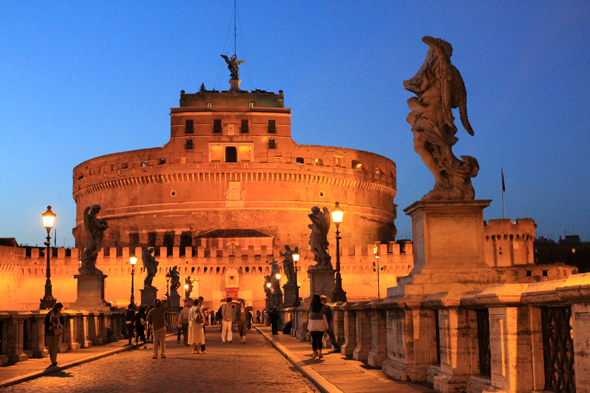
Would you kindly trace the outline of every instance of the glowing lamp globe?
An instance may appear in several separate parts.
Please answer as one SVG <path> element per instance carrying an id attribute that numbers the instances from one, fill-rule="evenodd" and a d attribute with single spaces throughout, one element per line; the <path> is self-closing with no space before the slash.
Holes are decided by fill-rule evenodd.
<path id="1" fill-rule="evenodd" d="M 56 214 L 51 211 L 51 206 L 48 206 L 48 210 L 44 213 L 42 215 L 43 222 L 43 226 L 49 231 L 53 228 L 56 215 Z"/>
<path id="2" fill-rule="evenodd" d="M 332 217 L 332 221 L 337 225 L 337 228 L 342 221 L 343 217 L 343 211 L 344 210 L 340 209 L 338 201 L 337 203 L 336 201 L 335 206 L 331 213 Z"/>
<path id="3" fill-rule="evenodd" d="M 135 265 L 137 262 L 137 257 L 130 257 L 130 263 L 131 265 Z"/>

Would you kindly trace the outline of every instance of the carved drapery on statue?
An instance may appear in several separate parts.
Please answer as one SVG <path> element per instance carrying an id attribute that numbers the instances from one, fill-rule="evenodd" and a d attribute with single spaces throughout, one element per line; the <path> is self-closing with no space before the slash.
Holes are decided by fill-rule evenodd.
<path id="1" fill-rule="evenodd" d="M 330 212 L 325 206 L 323 209 L 323 213 L 316 205 L 311 209 L 313 213 L 308 215 L 312 223 L 307 226 L 312 230 L 309 242 L 311 252 L 314 254 L 314 260 L 318 263 L 311 268 L 313 270 L 332 270 L 331 258 L 327 251 L 329 244 L 327 238 L 331 222 Z"/>
<path id="2" fill-rule="evenodd" d="M 467 99 L 465 86 L 460 73 L 451 63 L 452 45 L 441 39 L 427 36 L 422 39 L 429 47 L 425 61 L 415 76 L 409 80 L 403 82 L 404 88 L 418 95 L 407 100 L 411 111 L 407 118 L 414 134 L 414 148 L 434 176 L 435 184 L 432 190 L 424 196 L 421 200 L 473 200 L 475 195 L 470 179 L 476 177 L 479 169 L 478 161 L 470 156 L 461 156 L 462 160 L 455 157 L 451 149 L 458 139 L 455 135 L 457 131 L 452 112 L 452 108 L 459 108 L 461 122 L 470 135 L 474 134 L 467 116 L 466 103 Z"/>
<path id="3" fill-rule="evenodd" d="M 185 301 L 189 299 L 190 299 L 191 294 L 193 289 L 193 286 L 192 281 L 190 276 L 187 276 L 185 279 L 185 284 L 187 287 L 185 290 Z"/>
<path id="4" fill-rule="evenodd" d="M 280 253 L 280 255 L 284 257 L 283 264 L 283 271 L 287 278 L 286 286 L 297 286 L 297 279 L 294 266 L 293 254 L 299 252 L 297 246 L 294 251 L 290 249 L 290 245 L 285 245 L 285 253 Z"/>
<path id="5" fill-rule="evenodd" d="M 87 240 L 86 248 L 81 257 L 81 266 L 78 271 L 82 275 L 102 275 L 102 271 L 96 268 L 96 262 L 99 251 L 102 249 L 102 244 L 104 231 L 109 228 L 107 222 L 104 220 L 98 219 L 97 216 L 101 209 L 100 205 L 93 205 L 85 208 L 84 213 L 84 224 Z"/>
<path id="6" fill-rule="evenodd" d="M 177 293 L 178 288 L 181 286 L 180 282 L 180 278 L 177 265 L 176 267 L 175 265 L 169 272 L 170 276 L 170 292 L 173 293 Z"/>
<path id="7" fill-rule="evenodd" d="M 154 256 L 152 254 L 155 248 L 148 248 L 143 251 L 142 255 L 143 265 L 147 273 L 147 275 L 144 281 L 144 290 L 149 288 L 156 289 L 152 286 L 152 282 L 157 272 L 157 268 L 159 264 L 159 262 L 155 260 Z"/>

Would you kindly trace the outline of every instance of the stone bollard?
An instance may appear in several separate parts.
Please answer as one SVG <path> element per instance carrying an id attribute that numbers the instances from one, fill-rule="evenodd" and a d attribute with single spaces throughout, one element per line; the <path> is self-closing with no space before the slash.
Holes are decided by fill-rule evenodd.
<path id="1" fill-rule="evenodd" d="M 344 303 L 342 307 L 344 312 L 343 318 L 344 330 L 344 343 L 341 347 L 341 353 L 348 357 L 352 357 L 354 349 L 356 346 L 357 337 L 356 336 L 356 317 L 354 309 L 354 303 Z"/>
<path id="2" fill-rule="evenodd" d="M 339 302 L 332 309 L 333 319 L 333 327 L 335 336 L 339 347 L 341 347 L 345 343 L 344 324 L 344 312 L 342 306 L 345 303 Z"/>
<path id="3" fill-rule="evenodd" d="M 370 366 L 374 367 L 381 368 L 383 362 L 387 356 L 387 345 L 385 312 L 386 311 L 378 307 L 382 300 L 374 300 L 366 305 L 367 310 L 370 314 L 371 324 L 371 349 L 369 352 L 367 361 Z"/>
<path id="4" fill-rule="evenodd" d="M 30 335 L 31 344 L 30 348 L 32 352 L 32 356 L 35 358 L 42 358 L 48 356 L 48 351 L 45 345 L 45 319 L 47 312 L 45 311 L 36 311 L 38 310 L 32 312 L 32 316 L 31 337 Z"/>
<path id="5" fill-rule="evenodd" d="M 6 325 L 4 329 L 6 330 L 6 343 L 5 352 L 10 363 L 14 363 L 27 360 L 28 356 L 24 352 L 24 319 L 29 317 L 29 314 L 25 312 L 18 312 L 9 312 L 10 316 L 8 320 L 3 321 Z"/>
<path id="6" fill-rule="evenodd" d="M 353 359 L 361 361 L 365 361 L 368 359 L 368 355 L 371 349 L 371 318 L 369 312 L 367 312 L 366 305 L 369 303 L 366 301 L 362 301 L 354 304 L 353 308 L 355 315 L 356 337 L 356 345 L 352 354 Z"/>

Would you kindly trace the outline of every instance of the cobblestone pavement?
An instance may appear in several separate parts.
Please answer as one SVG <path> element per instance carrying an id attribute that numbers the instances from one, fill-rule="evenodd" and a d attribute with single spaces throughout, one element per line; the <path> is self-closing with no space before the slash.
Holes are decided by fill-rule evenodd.
<path id="1" fill-rule="evenodd" d="M 129 351 L 101 359 L 27 382 L 1 389 L 0 392 L 124 392 L 178 392 L 317 392 L 315 386 L 303 376 L 285 359 L 258 333 L 254 329 L 250 331 L 245 345 L 240 345 L 238 333 L 234 333 L 233 343 L 221 344 L 219 326 L 212 326 L 207 329 L 207 354 L 197 355 L 191 354 L 191 348 L 177 343 L 175 337 L 168 337 L 166 359 L 152 360 L 153 348 L 150 343 L 146 349 Z"/>

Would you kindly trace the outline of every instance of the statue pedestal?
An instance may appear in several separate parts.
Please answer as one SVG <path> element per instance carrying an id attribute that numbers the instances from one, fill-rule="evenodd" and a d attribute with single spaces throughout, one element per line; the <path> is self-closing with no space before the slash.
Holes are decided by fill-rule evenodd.
<path id="1" fill-rule="evenodd" d="M 296 300 L 299 300 L 297 299 L 298 293 L 298 288 L 297 286 L 292 284 L 292 285 L 285 284 L 283 287 L 284 295 L 284 306 L 288 307 L 292 307 Z"/>
<path id="2" fill-rule="evenodd" d="M 179 312 L 180 310 L 180 295 L 176 292 L 174 292 L 170 294 L 171 304 L 171 311 Z"/>
<path id="3" fill-rule="evenodd" d="M 83 309 L 90 310 L 108 308 L 110 308 L 110 303 L 107 303 L 104 298 L 104 283 L 107 276 L 103 274 L 101 275 L 80 275 L 73 275 L 77 280 L 77 300 L 69 308 L 81 310 Z"/>
<path id="4" fill-rule="evenodd" d="M 141 295 L 141 306 L 145 306 L 148 308 L 154 305 L 156 298 L 157 300 L 157 295 L 158 289 L 154 287 L 150 287 L 152 288 L 148 288 L 140 289 Z"/>
<path id="5" fill-rule="evenodd" d="M 494 272 L 485 262 L 483 226 L 483 209 L 490 205 L 490 200 L 473 200 L 469 201 L 417 201 L 403 211 L 412 217 L 414 260 L 414 266 L 409 276 L 398 278 L 398 286 L 388 289 L 388 296 L 433 293 L 447 291 L 460 291 L 476 289 L 473 285 L 490 283 L 494 278 Z"/>
<path id="6" fill-rule="evenodd" d="M 235 79 L 231 78 L 229 82 L 230 82 L 230 87 L 229 92 L 239 92 L 241 91 L 240 86 L 241 80 L 239 79 Z"/>
<path id="7" fill-rule="evenodd" d="M 310 298 L 316 293 L 320 295 L 324 295 L 331 299 L 333 292 L 335 288 L 335 275 L 334 277 L 335 270 L 329 269 L 331 270 L 308 270 L 310 277 Z"/>

